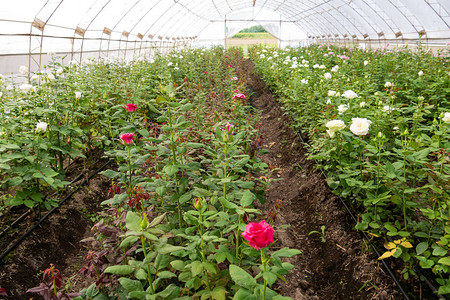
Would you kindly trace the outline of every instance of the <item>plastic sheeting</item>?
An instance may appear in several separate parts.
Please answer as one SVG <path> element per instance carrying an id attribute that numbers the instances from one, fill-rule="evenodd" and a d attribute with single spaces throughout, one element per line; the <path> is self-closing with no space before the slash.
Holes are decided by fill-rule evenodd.
<path id="1" fill-rule="evenodd" d="M 260 24 L 280 40 L 281 45 L 295 43 L 305 40 L 345 40 L 368 41 L 380 40 L 425 41 L 429 43 L 444 43 L 450 39 L 450 0 L 266 0 L 52 0 L 15 0 L 13 1 L 2 1 L 0 13 L 0 56 L 9 54 L 40 55 L 49 52 L 69 53 L 71 59 L 82 59 L 84 52 L 88 58 L 93 52 L 97 56 L 114 54 L 128 58 L 147 53 L 150 49 L 174 48 L 190 45 L 194 39 L 199 44 L 206 41 L 213 43 L 223 43 L 225 36 L 232 35 L 252 22 Z M 39 65 L 37 58 L 33 58 L 34 63 Z"/>

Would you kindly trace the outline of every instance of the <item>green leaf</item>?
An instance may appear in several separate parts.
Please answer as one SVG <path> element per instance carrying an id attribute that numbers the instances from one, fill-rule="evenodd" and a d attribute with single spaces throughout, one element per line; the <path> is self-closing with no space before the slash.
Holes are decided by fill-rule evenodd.
<path id="1" fill-rule="evenodd" d="M 105 176 L 110 179 L 113 179 L 119 176 L 120 174 L 120 172 L 118 172 L 108 169 L 110 170 L 106 170 L 99 173 Z"/>
<path id="2" fill-rule="evenodd" d="M 180 287 L 179 287 L 174 284 L 171 284 L 165 288 L 166 289 L 156 294 L 163 299 L 173 299 L 173 297 L 168 297 L 174 294 L 180 294 Z M 178 299 L 184 299 L 182 298 L 175 298 Z M 189 299 L 191 299 L 190 297 Z"/>
<path id="3" fill-rule="evenodd" d="M 140 281 L 136 280 L 129 279 L 129 278 L 122 277 L 118 279 L 119 283 L 128 291 L 130 292 L 135 291 L 144 291 L 142 284 L 141 285 Z"/>
<path id="4" fill-rule="evenodd" d="M 179 168 L 177 166 L 173 165 L 168 165 L 164 167 L 164 170 L 168 176 L 172 177 L 174 175 L 179 171 Z"/>
<path id="5" fill-rule="evenodd" d="M 33 208 L 35 204 L 35 202 L 32 202 L 34 201 L 28 199 L 28 200 L 23 201 L 23 204 L 29 208 Z"/>
<path id="6" fill-rule="evenodd" d="M 440 259 L 439 258 L 438 263 L 448 266 L 450 266 L 450 257 L 445 257 Z"/>
<path id="7" fill-rule="evenodd" d="M 12 168 L 7 164 L 0 163 L 0 168 L 2 169 L 9 170 Z"/>
<path id="8" fill-rule="evenodd" d="M 243 194 L 241 199 L 240 202 L 241 206 L 246 207 L 250 206 L 253 202 L 254 197 L 255 197 L 253 193 L 248 190 L 246 190 Z"/>
<path id="9" fill-rule="evenodd" d="M 445 256 L 447 253 L 448 252 L 444 249 L 440 247 L 436 247 L 436 249 L 435 247 L 432 253 L 432 255 L 437 256 Z"/>
<path id="10" fill-rule="evenodd" d="M 246 289 L 242 288 L 240 289 L 239 289 L 237 293 L 234 295 L 233 300 L 257 300 L 256 296 L 250 291 Z"/>
<path id="11" fill-rule="evenodd" d="M 146 280 L 147 278 L 147 272 L 143 269 L 139 269 L 134 273 L 136 274 L 134 274 L 137 279 L 142 280 Z"/>
<path id="12" fill-rule="evenodd" d="M 161 215 L 153 219 L 151 223 L 150 222 L 149 227 L 153 227 L 161 223 L 164 219 L 167 213 L 166 212 Z"/>
<path id="13" fill-rule="evenodd" d="M 211 295 L 213 299 L 218 300 L 226 300 L 226 289 L 224 287 L 218 286 L 220 287 L 215 287 L 213 291 L 211 291 Z"/>
<path id="14" fill-rule="evenodd" d="M 277 279 L 277 275 L 271 272 L 265 271 L 267 272 L 263 272 L 263 277 L 267 282 L 269 286 L 269 287 L 273 285 Z"/>
<path id="15" fill-rule="evenodd" d="M 135 269 L 134 267 L 126 265 L 114 265 L 116 266 L 111 266 L 105 269 L 104 273 L 109 273 L 119 275 L 127 275 L 132 273 Z"/>
<path id="16" fill-rule="evenodd" d="M 161 271 L 157 273 L 158 278 L 165 279 L 175 277 L 177 276 L 173 273 L 169 271 Z"/>
<path id="17" fill-rule="evenodd" d="M 419 243 L 416 247 L 416 251 L 417 255 L 421 255 L 423 253 L 427 250 L 429 246 L 427 242 L 423 242 Z"/>
<path id="18" fill-rule="evenodd" d="M 45 169 L 41 170 L 42 174 L 43 174 L 48 177 L 54 177 L 60 174 L 52 169 L 48 168 L 43 168 Z"/>
<path id="19" fill-rule="evenodd" d="M 126 225 L 127 229 L 137 232 L 138 232 L 142 231 L 140 225 L 141 219 L 139 215 L 134 212 L 130 211 L 127 213 L 126 220 Z"/>
<path id="20" fill-rule="evenodd" d="M 183 248 L 185 247 L 170 245 L 171 244 L 167 244 L 157 249 L 157 252 L 161 254 L 166 254 L 177 251 L 185 249 Z"/>
<path id="21" fill-rule="evenodd" d="M 165 97 L 164 99 L 164 97 L 159 95 L 158 97 L 157 95 L 156 102 L 156 103 L 165 102 L 167 101 Z"/>
<path id="22" fill-rule="evenodd" d="M 203 265 L 202 262 L 198 261 L 195 261 L 190 264 L 191 268 L 192 276 L 194 276 L 194 277 L 201 273 L 203 269 Z"/>
<path id="23" fill-rule="evenodd" d="M 284 248 L 283 248 L 274 252 L 269 256 L 274 257 L 291 257 L 302 253 L 300 250 L 296 249 L 290 249 L 286 247 Z"/>
<path id="24" fill-rule="evenodd" d="M 234 282 L 240 286 L 244 287 L 245 288 L 250 289 L 254 288 L 257 284 L 256 280 L 249 274 L 244 270 L 238 266 L 234 265 L 230 265 L 229 269 L 230 275 Z"/>
<path id="25" fill-rule="evenodd" d="M 134 236 L 130 236 L 126 238 L 121 242 L 120 247 L 123 248 L 129 247 L 129 246 L 133 244 L 140 239 L 138 238 L 140 237 Z"/>
<path id="26" fill-rule="evenodd" d="M 205 145 L 201 143 L 188 142 L 187 144 L 186 142 L 186 147 L 190 147 L 196 149 L 196 148 L 200 148 L 205 147 Z"/>
<path id="27" fill-rule="evenodd" d="M 176 270 L 181 271 L 184 269 L 185 265 L 184 261 L 180 260 L 175 260 L 171 262 L 170 261 L 171 266 Z"/>

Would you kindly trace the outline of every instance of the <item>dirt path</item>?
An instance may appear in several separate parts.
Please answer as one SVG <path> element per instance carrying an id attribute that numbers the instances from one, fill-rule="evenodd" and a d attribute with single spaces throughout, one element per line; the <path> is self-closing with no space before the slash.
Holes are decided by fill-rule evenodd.
<path id="1" fill-rule="evenodd" d="M 352 221 L 343 210 L 343 206 L 330 191 L 319 172 L 313 169 L 314 162 L 305 159 L 305 150 L 296 134 L 287 126 L 290 122 L 261 79 L 255 74 L 253 64 L 247 60 L 243 67 L 248 73 L 248 85 L 253 94 L 251 102 L 254 106 L 262 111 L 262 123 L 261 130 L 263 146 L 271 152 L 260 157 L 269 165 L 278 167 L 280 171 L 273 177 L 281 179 L 271 184 L 266 203 L 262 208 L 266 213 L 273 208 L 278 199 L 282 202 L 275 224 L 290 224 L 290 228 L 277 235 L 282 245 L 299 249 L 305 254 L 297 256 L 290 262 L 296 267 L 286 276 L 287 282 L 278 287 L 284 296 L 289 296 L 296 300 L 307 299 L 403 299 L 402 295 L 398 292 L 392 280 L 384 271 L 374 255 L 370 253 L 360 236 L 351 228 Z M 321 234 L 307 235 L 312 231 L 321 231 L 321 226 L 325 226 L 325 242 L 321 242 Z"/>

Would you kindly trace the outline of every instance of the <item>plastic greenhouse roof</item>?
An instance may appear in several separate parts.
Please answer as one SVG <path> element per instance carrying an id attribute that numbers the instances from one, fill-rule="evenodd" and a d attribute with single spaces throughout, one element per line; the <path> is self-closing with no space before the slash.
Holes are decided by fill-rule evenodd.
<path id="1" fill-rule="evenodd" d="M 20 0 L 8 1 L 4 0 L 0 12 L 0 54 L 13 53 L 41 53 L 51 51 L 86 51 L 103 47 L 98 45 L 106 41 L 119 43 L 132 41 L 136 43 L 151 42 L 183 42 L 201 41 L 202 35 L 212 28 L 212 36 L 221 39 L 237 31 L 231 29 L 233 21 L 240 22 L 234 27 L 243 27 L 250 21 L 258 21 L 280 40 L 286 39 L 280 28 L 274 28 L 273 24 L 290 24 L 283 32 L 291 32 L 288 39 L 355 39 L 360 40 L 393 39 L 416 40 L 423 37 L 429 40 L 450 40 L 450 0 L 279 0 Z M 279 17 L 264 21 L 265 12 L 269 12 Z M 217 30 L 217 24 L 221 24 L 221 30 Z M 294 31 L 299 33 L 293 37 Z"/>

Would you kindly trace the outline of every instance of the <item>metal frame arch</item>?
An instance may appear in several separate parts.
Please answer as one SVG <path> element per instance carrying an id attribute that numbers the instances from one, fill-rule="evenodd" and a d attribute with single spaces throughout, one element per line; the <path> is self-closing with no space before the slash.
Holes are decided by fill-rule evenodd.
<path id="1" fill-rule="evenodd" d="M 90 21 L 87 27 L 83 29 L 87 30 L 88 32 L 89 28 L 95 20 L 100 14 L 103 10 L 104 8 L 110 4 L 112 0 L 107 0 L 106 4 L 104 4 Z M 83 49 L 84 43 L 84 35 L 83 37 L 80 52 L 80 63 L 82 60 Z M 98 0 L 96 0 L 97 1 L 93 3 L 93 5 L 87 10 L 90 11 Z M 80 26 L 81 20 L 80 20 L 77 25 L 78 28 Z M 103 39 L 101 39 L 100 42 L 100 47 L 101 49 L 101 44 Z M 72 59 L 74 55 L 74 54 L 72 50 Z M 75 37 L 75 31 L 73 36 Z"/>
<path id="2" fill-rule="evenodd" d="M 174 34 L 176 32 L 178 28 L 183 27 L 181 24 L 186 24 L 186 23 L 195 21 L 197 22 L 200 20 L 197 18 L 185 18 L 185 16 L 193 12 L 185 10 L 187 11 L 185 11 L 181 9 L 171 18 L 175 18 L 178 13 L 184 12 L 184 14 L 180 16 L 181 20 L 188 20 L 183 22 L 184 21 L 176 22 L 172 23 L 162 35 L 171 37 L 173 36 L 172 32 L 170 35 L 169 32 L 173 31 Z M 156 35 L 161 29 L 164 29 L 164 27 L 161 27 L 160 29 L 155 32 Z M 174 31 L 173 28 L 176 27 L 176 28 Z"/>
<path id="3" fill-rule="evenodd" d="M 400 31 L 400 30 L 396 24 L 391 20 L 390 16 L 387 15 L 374 1 L 370 0 L 353 0 L 359 2 L 367 6 L 369 10 L 373 11 L 373 12 L 380 24 L 380 22 L 385 23 L 386 27 L 384 27 L 393 33 Z M 382 13 L 386 15 L 384 16 L 380 15 L 380 13 Z M 392 25 L 396 27 L 395 30 L 392 26 Z M 383 28 L 382 32 L 386 31 Z"/>
<path id="4" fill-rule="evenodd" d="M 353 32 L 348 31 L 348 34 L 353 35 L 357 33 L 358 31 L 361 36 L 364 34 L 359 27 L 361 23 L 356 21 L 356 19 L 354 15 L 355 14 L 350 11 L 348 13 L 345 8 L 348 3 L 342 0 L 339 0 L 342 2 L 340 3 L 336 3 L 339 5 L 334 6 L 332 5 L 328 2 L 323 5 L 328 5 L 329 7 L 330 8 L 326 11 L 331 14 L 329 15 L 335 15 L 330 12 L 334 12 L 338 13 L 335 18 L 342 17 L 341 21 L 343 25 L 344 24 L 351 24 L 356 31 L 356 32 L 351 33 Z M 346 15 L 347 12 L 349 15 Z M 353 19 L 354 21 L 351 20 Z"/>
<path id="5" fill-rule="evenodd" d="M 164 13 L 160 14 L 158 18 L 150 25 L 146 31 L 145 30 L 144 36 L 146 36 L 150 33 L 149 32 L 153 27 L 162 17 L 165 13 L 166 13 L 176 5 L 176 2 L 174 2 L 171 6 L 164 11 Z"/>
<path id="6" fill-rule="evenodd" d="M 48 23 L 48 22 L 60 6 L 64 0 L 59 0 L 59 2 L 47 18 L 41 31 L 40 43 L 39 48 L 39 56 L 38 71 L 42 70 L 41 69 L 42 59 L 42 49 L 44 34 L 45 27 Z M 30 29 L 29 50 L 29 56 L 28 67 L 29 71 L 31 71 L 31 67 L 32 51 L 31 47 L 32 41 L 33 24 L 34 22 L 30 24 Z M 50 0 L 47 0 L 47 1 L 41 8 L 35 16 L 35 19 L 37 19 L 39 14 L 40 14 L 45 7 L 50 3 Z M 30 72 L 28 72 L 28 80 L 30 80 Z"/>
<path id="7" fill-rule="evenodd" d="M 352 34 L 349 29 L 343 24 L 347 23 L 342 19 L 340 20 L 338 19 L 339 15 L 335 15 L 330 12 L 334 10 L 332 9 L 322 9 L 322 11 L 316 11 L 315 13 L 311 13 L 308 15 L 303 17 L 302 19 L 298 18 L 298 21 L 304 20 L 308 18 L 309 19 L 312 17 L 316 18 L 319 16 L 324 19 L 323 23 L 328 24 L 335 28 L 338 32 L 338 34 L 342 34 L 343 35 L 347 34 L 350 35 Z M 335 20 L 335 22 L 330 22 L 329 19 L 325 18 L 325 14 L 330 15 L 328 16 Z M 334 24 L 339 24 L 343 30 L 339 30 Z M 326 27 L 329 28 L 330 26 Z"/>
<path id="8" fill-rule="evenodd" d="M 183 11 L 183 7 L 179 7 L 179 10 L 176 11 L 173 9 L 170 11 L 175 13 L 170 17 L 170 15 L 166 13 L 164 14 L 164 18 L 165 17 L 169 16 L 167 21 L 163 22 L 159 28 L 158 27 L 154 33 L 156 35 L 158 35 L 163 30 L 166 24 L 168 24 L 168 22 L 178 14 L 178 13 Z"/>
<path id="9" fill-rule="evenodd" d="M 326 13 L 345 29 L 345 34 L 349 34 L 350 35 L 355 34 L 348 29 L 343 25 L 345 24 L 349 24 L 355 30 L 358 32 L 359 30 L 355 25 L 355 24 L 349 21 L 346 16 L 343 15 L 341 11 L 338 10 L 338 7 L 330 5 L 331 0 L 329 0 L 315 6 L 298 14 L 296 14 L 296 17 L 301 17 L 302 13 L 303 14 L 303 18 L 309 18 L 314 17 L 322 13 Z M 318 11 L 317 8 L 323 6 L 327 6 L 324 8 L 322 8 L 322 11 Z M 312 11 L 309 15 L 305 16 L 305 15 L 308 11 Z M 329 24 L 334 24 L 328 20 L 325 21 Z M 337 14 L 332 13 L 332 12 L 336 12 Z M 360 32 L 362 36 L 362 34 L 364 33 Z M 340 34 L 344 35 L 344 33 Z"/>
<path id="10" fill-rule="evenodd" d="M 425 29 L 423 25 L 418 19 L 414 17 L 401 0 L 386 0 L 389 1 L 392 5 L 392 6 L 396 8 L 403 16 L 406 20 L 407 19 L 417 33 L 418 32 L 421 31 L 416 27 L 419 26 L 423 29 Z M 396 5 L 392 2 L 395 1 L 402 5 Z"/>
<path id="11" fill-rule="evenodd" d="M 447 28 L 450 28 L 450 17 L 449 18 L 449 23 L 443 18 L 441 13 L 438 13 L 434 7 L 433 4 L 431 4 L 429 0 L 424 0 L 424 2 L 428 4 L 433 11 L 434 11 L 436 15 L 440 17 L 445 24 L 446 24 Z M 448 16 L 450 16 L 450 13 L 449 15 L 450 7 L 448 11 L 441 3 L 437 2 L 436 3 L 434 3 L 434 5 L 438 5 L 441 9 L 445 11 Z"/>

